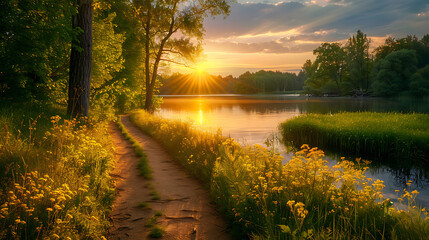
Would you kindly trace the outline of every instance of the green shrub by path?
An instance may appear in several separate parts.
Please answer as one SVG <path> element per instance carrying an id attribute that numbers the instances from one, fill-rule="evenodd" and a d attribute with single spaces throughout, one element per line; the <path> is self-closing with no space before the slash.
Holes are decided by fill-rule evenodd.
<path id="1" fill-rule="evenodd" d="M 136 125 L 159 141 L 181 164 L 206 184 L 210 190 L 213 199 L 222 209 L 236 231 L 242 234 L 235 237 L 237 239 L 249 237 L 256 239 L 410 239 L 425 239 L 429 233 L 428 211 L 413 207 L 414 200 L 418 192 L 405 190 L 400 201 L 408 207 L 404 210 L 395 210 L 390 201 L 382 197 L 383 181 L 367 179 L 363 172 L 367 169 L 364 162 L 355 163 L 344 161 L 330 168 L 323 159 L 323 151 L 311 149 L 305 144 L 289 163 L 283 165 L 281 156 L 258 145 L 243 148 L 231 138 L 222 137 L 220 132 L 212 133 L 200 130 L 189 123 L 165 119 L 142 111 L 131 114 L 131 119 Z"/>
<path id="2" fill-rule="evenodd" d="M 394 161 L 407 159 L 406 164 L 410 161 L 420 164 L 423 162 L 429 163 L 429 114 L 423 114 L 384 113 L 366 112 L 361 112 L 349 113 L 345 112 L 331 115 L 315 114 L 302 115 L 286 121 L 281 124 L 281 131 L 285 144 L 297 148 L 305 143 L 336 153 L 367 158 L 374 160 L 379 160 Z"/>
<path id="3" fill-rule="evenodd" d="M 89 119 L 75 120 L 66 120 L 57 115 L 52 117 L 46 114 L 61 113 L 61 109 L 53 109 L 49 106 L 28 106 L 1 107 L 0 112 L 5 113 L 0 116 L 0 162 L 1 173 L 0 208 L 0 239 L 45 239 L 49 238 L 74 239 L 103 239 L 110 224 L 107 217 L 114 199 L 114 191 L 109 172 L 114 167 L 113 148 L 107 129 L 107 122 L 93 122 Z"/>

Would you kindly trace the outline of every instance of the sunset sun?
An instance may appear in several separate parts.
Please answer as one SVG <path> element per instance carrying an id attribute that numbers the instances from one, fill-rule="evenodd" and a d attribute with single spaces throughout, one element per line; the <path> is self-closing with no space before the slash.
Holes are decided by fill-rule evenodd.
<path id="1" fill-rule="evenodd" d="M 211 66 L 211 64 L 209 62 L 205 61 L 204 62 L 200 62 L 195 65 L 194 68 L 195 73 L 201 76 L 202 75 L 206 74 Z"/>

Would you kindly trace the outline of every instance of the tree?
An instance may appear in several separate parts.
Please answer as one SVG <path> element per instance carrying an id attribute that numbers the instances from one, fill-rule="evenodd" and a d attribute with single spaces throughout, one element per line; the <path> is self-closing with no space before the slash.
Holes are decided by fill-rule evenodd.
<path id="1" fill-rule="evenodd" d="M 128 110 L 137 108 L 141 105 L 141 101 L 144 97 L 141 90 L 144 85 L 142 79 L 145 79 L 143 74 L 145 54 L 143 50 L 144 48 L 143 42 L 144 35 L 142 32 L 141 21 L 135 16 L 135 6 L 128 0 L 113 0 L 113 3 L 111 3 L 110 14 L 115 13 L 116 15 L 113 21 L 115 25 L 114 29 L 116 33 L 123 35 L 124 39 L 121 49 L 122 49 L 123 67 L 113 77 L 112 81 L 117 82 L 123 81 L 122 86 L 125 90 L 120 94 L 116 100 L 115 106 L 119 112 L 125 112 Z"/>
<path id="2" fill-rule="evenodd" d="M 317 70 L 319 65 L 317 61 L 314 61 L 314 63 L 309 59 L 302 65 L 302 70 L 305 76 L 306 76 L 305 85 L 303 88 L 304 92 L 315 95 L 320 95 L 322 94 L 320 89 L 325 83 L 325 79 L 317 77 Z"/>
<path id="3" fill-rule="evenodd" d="M 0 97 L 10 98 L 15 100 L 27 101 L 31 99 L 36 101 L 45 100 L 51 100 L 52 89 L 56 88 L 56 85 L 67 78 L 71 39 L 76 36 L 76 32 L 70 27 L 70 20 L 75 13 L 75 9 L 69 0 L 35 0 L 31 1 L 0 1 Z"/>
<path id="4" fill-rule="evenodd" d="M 68 106 L 67 110 L 68 114 L 75 116 L 79 115 L 88 116 L 89 106 L 91 71 L 92 45 L 92 23 L 93 13 L 92 0 L 76 0 L 78 10 L 77 14 L 73 17 L 72 24 L 74 29 L 79 28 L 82 30 L 77 39 L 72 41 L 72 45 L 70 61 L 69 79 L 68 98 Z"/>
<path id="5" fill-rule="evenodd" d="M 93 116 L 106 118 L 115 116 L 115 109 L 119 96 L 129 94 L 128 90 L 125 86 L 125 79 L 122 77 L 116 77 L 123 67 L 124 60 L 122 54 L 122 46 L 125 39 L 122 33 L 116 33 L 114 29 L 117 25 L 113 23 L 117 13 L 111 10 L 112 6 L 103 0 L 94 0 L 93 33 L 93 45 L 91 79 L 90 105 L 91 115 Z"/>
<path id="6" fill-rule="evenodd" d="M 342 80 L 342 76 L 344 72 L 345 60 L 346 55 L 344 49 L 342 48 L 340 43 L 324 43 L 312 52 L 317 55 L 316 60 L 319 64 L 318 68 L 319 76 L 325 75 L 326 77 L 331 78 L 335 82 L 338 88 Z"/>
<path id="7" fill-rule="evenodd" d="M 416 73 L 411 76 L 410 83 L 409 85 L 411 93 L 415 96 L 420 97 L 429 96 L 429 64 L 423 68 L 419 69 Z"/>
<path id="8" fill-rule="evenodd" d="M 347 57 L 347 66 L 349 73 L 349 80 L 353 85 L 355 89 L 360 91 L 369 89 L 369 76 L 371 60 L 370 61 L 369 50 L 370 41 L 364 33 L 358 30 L 355 36 L 350 37 L 346 45 Z"/>
<path id="9" fill-rule="evenodd" d="M 420 41 L 416 36 L 409 35 L 405 38 L 395 39 L 390 37 L 385 40 L 385 44 L 377 47 L 375 51 L 376 55 L 376 61 L 385 58 L 389 54 L 396 51 L 403 49 L 415 50 L 417 58 L 418 64 L 418 68 L 421 68 L 429 64 L 429 34 L 425 34 Z"/>
<path id="10" fill-rule="evenodd" d="M 398 51 L 393 52 L 388 55 L 383 59 L 379 60 L 374 67 L 375 71 L 375 80 L 372 86 L 375 96 L 391 97 L 395 96 L 402 92 L 408 90 L 411 77 L 417 70 L 417 59 L 415 50 L 402 49 Z"/>
<path id="11" fill-rule="evenodd" d="M 159 66 L 161 61 L 181 64 L 185 64 L 184 61 L 195 59 L 201 50 L 200 43 L 203 36 L 203 21 L 205 16 L 214 16 L 222 14 L 229 14 L 229 5 L 227 0 L 203 0 L 199 1 L 177 0 L 137 0 L 133 2 L 135 9 L 135 14 L 140 20 L 143 31 L 143 36 L 145 55 L 145 65 L 144 69 L 146 98 L 145 98 L 144 108 L 150 112 L 154 110 L 153 101 L 154 89 L 157 79 Z M 191 40 L 196 39 L 196 44 Z"/>

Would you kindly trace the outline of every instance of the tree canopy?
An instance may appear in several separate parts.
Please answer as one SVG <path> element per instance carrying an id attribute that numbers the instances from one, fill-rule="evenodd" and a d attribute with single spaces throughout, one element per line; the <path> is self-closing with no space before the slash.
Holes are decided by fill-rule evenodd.
<path id="1" fill-rule="evenodd" d="M 144 74 L 145 84 L 144 89 L 146 93 L 144 106 L 149 112 L 154 110 L 152 101 L 155 85 L 157 81 L 159 68 L 161 62 L 170 62 L 178 64 L 186 64 L 183 61 L 195 59 L 199 54 L 201 50 L 201 42 L 204 32 L 203 23 L 204 17 L 210 16 L 225 15 L 229 14 L 229 4 L 227 0 L 205 0 L 199 1 L 177 0 L 139 0 L 133 2 L 133 11 L 134 15 L 138 20 L 142 30 L 141 32 L 145 53 L 145 61 Z"/>
<path id="2" fill-rule="evenodd" d="M 307 60 L 302 67 L 303 72 L 306 77 L 304 88 L 305 92 L 312 95 L 353 95 L 357 96 L 368 95 L 387 97 L 394 97 L 402 94 L 420 97 L 428 96 L 427 85 L 429 81 L 426 71 L 429 61 L 429 35 L 425 35 L 420 40 L 414 36 L 408 36 L 404 38 L 396 39 L 390 37 L 385 40 L 385 44 L 377 47 L 372 54 L 369 49 L 371 41 L 364 33 L 358 30 L 355 36 L 350 37 L 344 46 L 339 43 L 323 43 L 317 48 L 313 52 L 316 57 L 315 61 Z"/>

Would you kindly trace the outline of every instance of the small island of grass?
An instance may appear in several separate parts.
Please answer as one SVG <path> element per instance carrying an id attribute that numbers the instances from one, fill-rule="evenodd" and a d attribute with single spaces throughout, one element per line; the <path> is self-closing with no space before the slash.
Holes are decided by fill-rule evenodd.
<path id="1" fill-rule="evenodd" d="M 381 159 L 389 162 L 407 159 L 412 159 L 417 163 L 422 163 L 427 164 L 429 157 L 429 114 L 384 113 L 364 112 L 345 112 L 334 114 L 310 114 L 299 116 L 284 122 L 280 126 L 283 138 L 286 145 L 294 147 L 298 147 L 305 143 L 333 152 L 344 154 L 351 156 L 360 156 L 376 160 Z"/>

